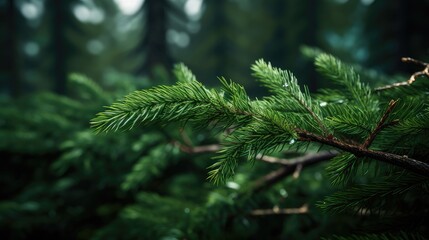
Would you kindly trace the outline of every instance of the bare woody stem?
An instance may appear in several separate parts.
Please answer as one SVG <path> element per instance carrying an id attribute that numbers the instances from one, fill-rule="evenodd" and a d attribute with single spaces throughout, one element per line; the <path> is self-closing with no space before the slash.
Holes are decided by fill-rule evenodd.
<path id="1" fill-rule="evenodd" d="M 333 138 L 329 138 L 321 136 L 305 131 L 306 130 L 296 129 L 299 136 L 298 140 L 303 141 L 308 141 L 320 143 L 328 145 L 336 148 L 353 154 L 358 157 L 367 157 L 401 167 L 423 176 L 428 177 L 429 175 L 429 164 L 410 158 L 406 155 L 402 156 L 390 153 L 378 151 L 367 149 L 360 145 L 355 145 L 342 142 L 337 140 Z"/>
<path id="2" fill-rule="evenodd" d="M 322 152 L 314 154 L 307 154 L 303 156 L 289 159 L 281 158 L 259 154 L 256 157 L 256 159 L 264 162 L 276 164 L 291 167 L 301 166 L 314 157 L 316 158 L 320 157 L 329 156 L 335 157 L 339 152 L 333 150 L 326 152 Z M 177 141 L 173 142 L 175 146 L 179 147 L 181 151 L 187 153 L 192 154 L 209 153 L 213 153 L 218 151 L 222 149 L 222 146 L 218 144 L 213 144 L 197 146 L 188 146 L 181 143 Z"/>
<path id="3" fill-rule="evenodd" d="M 424 67 L 427 67 L 429 64 L 415 59 L 408 57 L 404 57 L 400 59 L 402 60 L 400 61 L 404 62 L 408 62 L 413 63 L 417 65 L 420 65 Z"/>
<path id="4" fill-rule="evenodd" d="M 283 167 L 273 171 L 256 180 L 251 184 L 250 189 L 242 194 L 256 193 L 268 188 L 285 178 L 291 175 L 298 174 L 303 168 L 332 159 L 340 153 L 334 150 L 333 150 L 316 153 L 310 153 L 303 156 L 298 157 L 290 159 L 285 159 L 262 155 L 258 155 L 256 159 L 266 162 L 270 163 L 283 165 Z M 193 154 L 204 153 L 209 153 L 216 152 L 221 149 L 221 145 L 217 144 L 198 146 L 192 147 L 184 145 L 177 141 L 173 143 L 180 148 L 184 152 Z"/>
<path id="5" fill-rule="evenodd" d="M 405 57 L 401 59 L 403 63 L 404 62 L 408 62 L 423 66 L 424 68 L 423 70 L 416 72 L 413 74 L 411 76 L 407 81 L 394 83 L 392 84 L 380 87 L 373 89 L 376 91 L 380 91 L 389 89 L 402 86 L 408 86 L 415 82 L 416 78 L 420 76 L 425 76 L 429 77 L 429 63 L 426 63 L 412 58 L 406 57 Z"/>
<path id="6" fill-rule="evenodd" d="M 294 174 L 299 165 L 303 168 L 323 162 L 329 160 L 333 158 L 340 153 L 336 151 L 324 151 L 326 152 L 313 153 L 307 154 L 303 156 L 295 158 L 290 160 L 290 163 L 281 168 L 280 168 L 269 173 L 254 181 L 252 185 L 247 193 L 256 193 L 268 188 L 280 181 L 286 177 Z"/>

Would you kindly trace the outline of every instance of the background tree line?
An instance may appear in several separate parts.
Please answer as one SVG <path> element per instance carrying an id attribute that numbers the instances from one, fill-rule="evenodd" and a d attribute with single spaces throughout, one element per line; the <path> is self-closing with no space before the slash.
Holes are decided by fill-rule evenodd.
<path id="1" fill-rule="evenodd" d="M 291 69 L 314 90 L 321 84 L 313 73 L 305 70 L 311 63 L 300 55 L 300 46 L 306 45 L 319 47 L 347 61 L 377 68 L 386 73 L 410 70 L 406 65 L 400 63 L 400 57 L 405 55 L 426 59 L 428 35 L 424 31 L 425 8 L 429 1 L 396 1 L 390 4 L 379 1 L 337 1 L 333 0 L 313 1 L 237 1 L 181 0 L 143 1 L 139 9 L 130 15 L 124 14 L 113 1 L 92 1 L 70 0 L 51 1 L 35 0 L 2 0 L 0 7 L 2 51 L 1 74 L 2 96 L 6 97 L 43 90 L 66 93 L 66 77 L 69 72 L 82 72 L 101 83 L 111 71 L 144 77 L 152 75 L 158 65 L 169 70 L 174 62 L 185 62 L 206 82 L 216 82 L 216 77 L 224 75 L 250 85 L 248 66 L 257 58 L 269 59 L 274 65 Z"/>

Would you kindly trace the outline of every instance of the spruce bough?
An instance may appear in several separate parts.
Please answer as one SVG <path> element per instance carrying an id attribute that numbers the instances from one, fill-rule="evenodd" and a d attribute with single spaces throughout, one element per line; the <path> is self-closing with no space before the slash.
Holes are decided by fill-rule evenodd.
<path id="1" fill-rule="evenodd" d="M 318 203 L 321 208 L 333 213 L 346 212 L 366 216 L 388 216 L 399 221 L 386 223 L 391 232 L 371 235 L 371 239 L 384 239 L 392 233 L 400 230 L 401 237 L 416 239 L 428 233 L 425 227 L 429 206 L 418 199 L 429 199 L 429 143 L 427 136 L 429 129 L 428 80 L 417 81 L 417 77 L 429 77 L 424 74 L 428 67 L 412 76 L 413 82 L 386 84 L 375 89 L 360 79 L 365 70 L 358 68 L 360 72 L 329 54 L 314 52 L 316 70 L 336 85 L 336 89 L 321 89 L 318 94 L 311 95 L 306 87 L 301 88 L 295 76 L 289 71 L 276 68 L 260 59 L 251 67 L 253 75 L 271 94 L 261 99 L 250 99 L 243 86 L 223 78 L 219 79 L 222 87 L 218 89 L 209 89 L 199 82 L 189 69 L 182 64 L 176 65 L 174 71 L 178 81 L 173 86 L 160 86 L 134 92 L 108 107 L 90 122 L 97 133 L 131 129 L 139 126 L 162 125 L 179 122 L 200 128 L 204 127 L 217 129 L 223 133 L 220 145 L 196 148 L 180 147 L 184 152 L 217 151 L 215 162 L 210 168 L 209 179 L 217 184 L 222 184 L 235 173 L 240 160 L 244 158 L 250 161 L 260 160 L 285 166 L 256 180 L 253 185 L 243 196 L 261 191 L 290 175 L 294 175 L 308 166 L 329 160 L 326 170 L 332 184 L 346 187 Z M 270 157 L 269 154 L 283 150 L 294 151 L 305 155 L 292 161 Z M 367 235 L 359 236 L 352 235 L 343 239 L 367 239 Z M 412 221 L 402 222 L 403 218 L 412 218 L 417 224 Z M 314 154 L 315 147 L 323 151 Z M 379 221 L 375 223 L 378 227 L 382 226 Z M 404 223 L 408 227 L 402 230 Z"/>
<path id="2" fill-rule="evenodd" d="M 427 133 L 428 121 L 420 122 L 422 118 L 429 117 L 429 109 L 424 102 L 414 103 L 424 110 L 414 115 L 407 114 L 408 96 L 402 100 L 391 100 L 387 102 L 378 95 L 374 94 L 369 86 L 361 81 L 358 73 L 352 68 L 330 55 L 321 54 L 314 60 L 318 70 L 327 78 L 338 84 L 341 90 L 334 95 L 321 95 L 317 98 L 313 98 L 306 87 L 302 91 L 295 77 L 291 72 L 272 67 L 270 63 L 259 60 L 252 66 L 253 74 L 259 82 L 273 94 L 262 99 L 251 100 L 242 86 L 221 77 L 222 90 L 208 89 L 198 82 L 189 69 L 182 64 L 177 65 L 174 72 L 179 81 L 174 86 L 162 86 L 134 92 L 97 115 L 90 124 L 98 132 L 115 131 L 121 129 L 131 129 L 138 125 L 166 124 L 178 121 L 195 125 L 199 127 L 219 127 L 224 130 L 230 130 L 211 170 L 209 178 L 218 184 L 232 176 L 240 158 L 245 157 L 252 162 L 259 153 L 264 154 L 293 147 L 303 146 L 308 142 L 330 146 L 353 155 L 353 161 L 359 161 L 362 157 L 391 164 L 423 176 L 429 176 L 429 164 L 425 162 L 426 158 L 413 154 L 415 147 L 405 148 L 399 144 L 387 146 L 384 139 L 377 136 L 383 132 L 394 132 L 397 139 L 401 139 L 400 130 L 406 127 L 412 127 L 415 132 Z M 413 96 L 417 98 L 426 98 L 426 96 Z M 399 109 L 395 106 L 403 104 Z M 411 121 L 414 126 L 408 126 Z M 297 141 L 294 145 L 288 143 Z"/>

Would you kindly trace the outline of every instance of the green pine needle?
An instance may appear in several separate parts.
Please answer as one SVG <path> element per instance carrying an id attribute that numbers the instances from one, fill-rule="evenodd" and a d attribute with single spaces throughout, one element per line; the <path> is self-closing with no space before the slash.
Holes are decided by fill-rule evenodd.
<path id="1" fill-rule="evenodd" d="M 251 161 L 255 160 L 257 154 L 261 153 L 265 154 L 273 151 L 283 149 L 286 144 L 292 139 L 296 137 L 295 133 L 281 116 L 266 114 L 259 115 L 252 123 L 237 129 L 227 137 L 222 150 L 221 150 L 216 158 L 218 161 L 209 168 L 214 168 L 209 173 L 209 179 L 213 180 L 214 183 L 219 184 L 223 182 L 234 174 L 240 158 L 244 157 Z"/>
<path id="2" fill-rule="evenodd" d="M 189 68 L 182 63 L 179 63 L 174 66 L 173 72 L 176 77 L 178 81 L 178 82 L 183 83 L 195 82 L 197 81 L 196 78 Z"/>
<path id="3" fill-rule="evenodd" d="M 291 72 L 272 67 L 271 64 L 262 60 L 259 60 L 251 67 L 253 74 L 262 85 L 268 88 L 268 90 L 275 95 L 269 98 L 268 98 L 278 110 L 283 111 L 309 114 L 312 119 L 310 123 L 313 130 L 327 134 L 329 131 L 323 122 L 323 117 L 321 113 L 320 107 L 318 104 L 314 104 L 307 88 L 305 86 L 304 91 L 301 91 L 296 78 Z"/>
<path id="4" fill-rule="evenodd" d="M 327 78 L 333 81 L 343 87 L 347 91 L 350 96 L 348 97 L 354 100 L 359 107 L 366 110 L 367 112 L 371 112 L 373 109 L 377 109 L 377 103 L 376 99 L 372 97 L 372 90 L 368 85 L 361 82 L 358 73 L 350 66 L 341 62 L 341 61 L 330 55 L 326 54 L 319 54 L 315 60 L 316 69 L 323 75 Z"/>

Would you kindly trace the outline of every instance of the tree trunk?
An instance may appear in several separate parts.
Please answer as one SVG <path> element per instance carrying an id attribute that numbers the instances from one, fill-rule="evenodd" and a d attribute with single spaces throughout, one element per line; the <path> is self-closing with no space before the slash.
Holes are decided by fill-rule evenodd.
<path id="1" fill-rule="evenodd" d="M 215 67 L 215 76 L 221 76 L 227 74 L 229 62 L 230 58 L 229 54 L 231 49 L 229 40 L 227 36 L 228 22 L 226 18 L 226 13 L 225 13 L 227 2 L 224 0 L 219 0 L 213 5 L 212 5 L 214 13 L 214 17 L 212 21 L 213 21 L 215 31 L 220 35 L 219 39 L 214 46 L 214 53 L 218 56 L 218 60 Z"/>
<path id="2" fill-rule="evenodd" d="M 145 11 L 146 16 L 145 29 L 146 29 L 144 39 L 141 46 L 140 45 L 139 50 L 144 50 L 146 54 L 145 62 L 142 68 L 138 69 L 138 73 L 148 72 L 156 66 L 161 65 L 167 68 L 171 68 L 172 62 L 168 52 L 166 37 L 167 27 L 167 10 L 168 4 L 167 0 L 146 0 L 146 3 L 144 4 L 146 12 Z"/>
<path id="3" fill-rule="evenodd" d="M 53 9 L 52 17 L 53 15 L 53 36 L 54 58 L 54 91 L 59 94 L 66 94 L 66 75 L 65 52 L 66 50 L 64 46 L 65 37 L 64 35 L 65 31 L 64 26 L 64 14 L 67 10 L 63 0 L 57 0 L 52 2 L 53 6 L 52 11 Z"/>
<path id="4" fill-rule="evenodd" d="M 3 59 L 6 72 L 8 72 L 8 86 L 11 96 L 16 97 L 20 95 L 21 89 L 21 82 L 18 65 L 19 65 L 19 55 L 18 42 L 17 15 L 17 11 L 14 0 L 7 0 L 7 11 L 6 15 L 7 27 L 7 40 L 5 49 L 6 53 L 5 59 Z"/>

